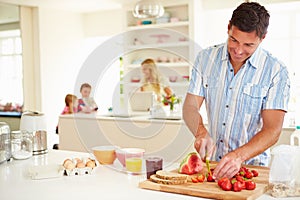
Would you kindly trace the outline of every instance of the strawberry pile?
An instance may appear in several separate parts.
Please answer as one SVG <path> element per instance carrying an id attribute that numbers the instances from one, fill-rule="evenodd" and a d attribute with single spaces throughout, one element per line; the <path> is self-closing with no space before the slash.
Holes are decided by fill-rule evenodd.
<path id="1" fill-rule="evenodd" d="M 251 170 L 245 167 L 241 167 L 238 173 L 232 178 L 231 179 L 224 177 L 218 180 L 217 183 L 220 188 L 225 191 L 231 191 L 238 192 L 246 189 L 247 190 L 253 190 L 256 188 L 256 184 L 252 179 L 253 177 L 257 177 L 259 173 L 255 170 Z M 205 181 L 205 177 L 207 182 L 214 182 L 216 181 L 212 178 L 212 174 L 214 169 L 211 169 L 211 172 L 205 175 L 201 174 L 192 177 L 191 180 L 194 183 L 202 183 Z"/>
<path id="2" fill-rule="evenodd" d="M 253 177 L 257 177 L 258 176 L 258 172 L 255 170 L 251 170 L 245 167 L 241 167 L 239 171 L 234 177 L 230 179 L 225 177 L 218 180 L 218 185 L 222 190 L 227 191 L 231 191 L 238 192 L 245 189 L 248 190 L 254 190 L 256 187 L 256 183 L 253 181 L 252 180 Z"/>

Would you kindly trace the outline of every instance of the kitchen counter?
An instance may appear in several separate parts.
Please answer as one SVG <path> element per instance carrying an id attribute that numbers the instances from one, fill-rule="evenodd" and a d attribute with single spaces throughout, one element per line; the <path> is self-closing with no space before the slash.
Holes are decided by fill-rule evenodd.
<path id="1" fill-rule="evenodd" d="M 63 115 L 59 116 L 59 148 L 62 150 L 69 150 L 73 151 L 86 152 L 90 151 L 92 147 L 102 145 L 113 145 L 121 147 L 129 147 L 142 148 L 146 150 L 147 154 L 155 154 L 162 155 L 169 162 L 181 160 L 183 156 L 192 151 L 193 151 L 194 137 L 185 124 L 183 120 L 173 120 L 151 119 L 149 114 L 147 115 L 137 114 L 130 117 L 123 117 L 88 114 L 76 114 L 74 115 Z"/>
<path id="2" fill-rule="evenodd" d="M 67 151 L 57 150 L 51 150 L 45 155 L 34 156 L 26 160 L 14 160 L 0 165 L 0 188 L 1 200 L 50 200 L 73 199 L 71 200 L 102 199 L 106 200 L 113 199 L 131 199 L 129 200 L 152 199 L 176 200 L 203 199 L 202 198 L 163 192 L 142 189 L 138 187 L 138 183 L 145 180 L 145 175 L 137 175 L 133 176 L 110 168 L 106 166 L 100 165 L 94 169 L 93 173 L 89 175 L 66 176 L 62 176 L 55 178 L 32 180 L 28 175 L 28 168 L 32 166 L 60 164 L 67 158 L 84 157 L 90 157 L 91 155 L 87 153 Z M 264 193 L 258 200 L 267 200 L 276 199 Z M 164 169 L 169 170 L 176 168 L 178 162 Z"/>

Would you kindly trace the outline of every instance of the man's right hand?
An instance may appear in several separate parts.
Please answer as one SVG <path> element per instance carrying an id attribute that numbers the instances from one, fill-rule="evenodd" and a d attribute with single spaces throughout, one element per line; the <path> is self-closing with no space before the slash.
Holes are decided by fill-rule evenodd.
<path id="1" fill-rule="evenodd" d="M 202 130 L 199 130 L 200 128 L 201 127 L 199 127 L 198 132 L 199 133 L 196 137 L 195 139 L 194 146 L 196 150 L 199 154 L 202 160 L 205 161 L 206 159 L 210 159 L 212 157 L 215 150 L 215 143 L 211 137 L 210 138 L 209 134 L 204 126 L 202 127 L 201 128 Z"/>

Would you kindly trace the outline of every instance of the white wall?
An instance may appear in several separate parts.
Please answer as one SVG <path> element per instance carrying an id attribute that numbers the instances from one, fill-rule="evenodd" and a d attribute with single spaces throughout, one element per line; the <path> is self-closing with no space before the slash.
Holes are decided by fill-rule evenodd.
<path id="1" fill-rule="evenodd" d="M 81 62 L 79 53 L 81 42 L 83 38 L 82 18 L 80 14 L 55 10 L 51 9 L 40 8 L 39 11 L 40 49 L 41 86 L 42 108 L 42 112 L 44 112 L 47 117 L 47 123 L 48 133 L 53 134 L 58 121 L 58 117 L 65 105 L 64 100 L 66 93 L 74 93 L 74 88 L 75 78 L 77 75 Z"/>
<path id="2" fill-rule="evenodd" d="M 38 15 L 38 20 L 40 45 L 41 91 L 42 107 L 41 111 L 44 112 L 47 118 L 47 127 L 50 140 L 53 136 L 55 128 L 58 122 L 58 117 L 62 111 L 65 105 L 64 100 L 66 94 L 71 93 L 80 97 L 79 89 L 75 85 L 76 79 L 84 61 L 93 50 L 111 35 L 121 32 L 123 24 L 122 17 L 113 17 L 120 16 L 121 11 L 107 12 L 101 13 L 101 12 L 90 14 L 82 14 L 57 10 L 43 8 L 39 8 Z M 96 102 L 101 104 L 102 98 L 111 99 L 111 94 L 101 88 L 96 97 Z M 107 109 L 108 104 L 100 109 Z M 112 76 L 109 73 L 106 77 Z M 50 141 L 50 147 L 53 142 Z M 96 87 L 92 89 L 98 89 Z"/>
<path id="3" fill-rule="evenodd" d="M 83 17 L 83 28 L 85 36 L 86 37 L 110 36 L 115 35 L 122 32 L 123 30 L 124 24 L 124 20 L 123 13 L 121 9 L 115 9 L 117 10 L 102 11 L 84 14 Z"/>

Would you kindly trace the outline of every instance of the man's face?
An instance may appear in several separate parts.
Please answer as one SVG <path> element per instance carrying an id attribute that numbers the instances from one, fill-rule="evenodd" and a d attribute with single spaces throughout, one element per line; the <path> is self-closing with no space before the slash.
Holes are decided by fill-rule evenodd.
<path id="1" fill-rule="evenodd" d="M 256 31 L 254 31 L 250 33 L 240 31 L 237 27 L 233 26 L 230 28 L 228 25 L 228 51 L 230 56 L 230 60 L 233 66 L 237 65 L 241 66 L 255 51 L 259 45 L 262 41 L 264 37 L 262 39 L 257 36 Z"/>

